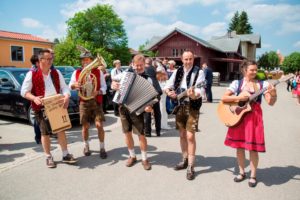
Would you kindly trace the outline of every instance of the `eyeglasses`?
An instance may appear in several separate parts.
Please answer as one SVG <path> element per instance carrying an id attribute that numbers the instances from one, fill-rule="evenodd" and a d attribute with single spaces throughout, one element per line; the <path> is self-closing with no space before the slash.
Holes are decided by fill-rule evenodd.
<path id="1" fill-rule="evenodd" d="M 49 62 L 53 60 L 53 58 L 41 58 Z"/>

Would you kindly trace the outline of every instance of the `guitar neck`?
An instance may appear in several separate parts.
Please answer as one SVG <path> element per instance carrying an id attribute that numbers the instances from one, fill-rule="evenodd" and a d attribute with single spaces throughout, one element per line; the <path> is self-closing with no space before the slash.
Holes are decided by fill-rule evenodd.
<path id="1" fill-rule="evenodd" d="M 257 98 L 257 97 L 265 92 L 268 88 L 264 88 L 262 89 L 250 96 L 249 100 L 250 102 Z M 271 84 L 274 86 L 275 86 L 281 82 L 278 80 L 277 80 L 273 83 Z"/>
<path id="2" fill-rule="evenodd" d="M 187 90 L 185 90 L 185 91 L 177 95 L 177 100 L 181 100 L 180 99 L 187 96 Z M 200 88 L 204 86 L 205 86 L 205 81 L 203 82 L 201 82 L 194 86 L 196 88 Z"/>

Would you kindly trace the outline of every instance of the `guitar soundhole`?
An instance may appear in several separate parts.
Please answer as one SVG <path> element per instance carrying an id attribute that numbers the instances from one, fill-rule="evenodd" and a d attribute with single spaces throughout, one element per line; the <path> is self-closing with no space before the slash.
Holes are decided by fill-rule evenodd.
<path id="1" fill-rule="evenodd" d="M 246 102 L 242 101 L 239 101 L 238 104 L 238 106 L 242 107 L 245 106 Z"/>

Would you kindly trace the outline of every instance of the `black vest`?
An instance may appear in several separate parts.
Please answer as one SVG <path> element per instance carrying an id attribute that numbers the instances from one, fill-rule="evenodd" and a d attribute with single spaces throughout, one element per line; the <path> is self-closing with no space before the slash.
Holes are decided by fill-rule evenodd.
<path id="1" fill-rule="evenodd" d="M 189 88 L 192 74 L 193 72 L 195 75 L 195 76 L 192 86 L 194 86 L 198 77 L 200 69 L 198 66 L 193 66 L 193 67 L 190 71 L 186 78 L 187 78 L 186 83 L 187 83 L 187 87 Z M 179 88 L 183 78 L 184 74 L 184 69 L 182 65 L 177 71 L 176 74 L 175 78 L 174 89 L 177 90 Z M 201 108 L 202 104 L 202 98 L 201 98 L 194 100 L 190 98 L 189 99 L 190 103 L 190 107 L 193 109 L 198 110 Z"/>

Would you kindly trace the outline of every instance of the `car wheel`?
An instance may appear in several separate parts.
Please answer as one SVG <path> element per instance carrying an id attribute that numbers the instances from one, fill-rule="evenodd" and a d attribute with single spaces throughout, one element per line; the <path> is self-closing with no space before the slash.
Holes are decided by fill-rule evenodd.
<path id="1" fill-rule="evenodd" d="M 34 113 L 31 106 L 27 109 L 29 110 L 27 112 L 29 124 L 33 126 L 34 124 L 34 122 L 35 118 Z"/>

